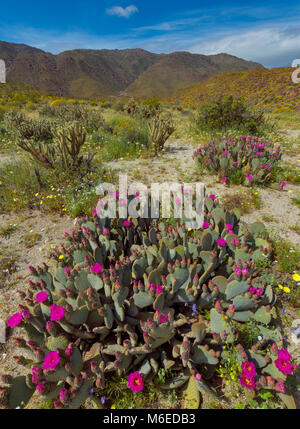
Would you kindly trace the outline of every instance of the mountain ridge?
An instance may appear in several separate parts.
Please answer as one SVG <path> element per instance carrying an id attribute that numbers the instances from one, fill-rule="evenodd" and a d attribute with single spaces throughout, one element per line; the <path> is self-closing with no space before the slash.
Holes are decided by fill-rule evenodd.
<path id="1" fill-rule="evenodd" d="M 208 56 L 190 53 L 185 51 L 166 54 L 155 54 L 140 48 L 118 50 L 100 49 L 102 50 L 84 49 L 67 50 L 56 55 L 31 46 L 0 41 L 0 58 L 6 61 L 7 69 L 7 81 L 14 83 L 25 83 L 59 96 L 76 97 L 104 97 L 117 96 L 122 93 L 141 98 L 152 96 L 167 96 L 178 90 L 203 81 L 215 74 L 225 71 L 241 71 L 262 67 L 260 64 L 245 60 L 226 54 L 220 54 Z"/>

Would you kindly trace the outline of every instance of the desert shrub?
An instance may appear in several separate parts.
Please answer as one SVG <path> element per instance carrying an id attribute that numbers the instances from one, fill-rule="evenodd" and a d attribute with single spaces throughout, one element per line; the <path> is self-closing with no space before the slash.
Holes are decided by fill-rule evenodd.
<path id="1" fill-rule="evenodd" d="M 240 389 L 250 389 L 254 395 L 263 388 L 279 394 L 286 404 L 294 404 L 288 391 L 289 383 L 287 376 L 296 370 L 291 356 L 281 348 L 284 340 L 276 327 L 276 294 L 265 276 L 256 277 L 255 262 L 263 253 L 267 259 L 270 254 L 270 244 L 261 238 L 264 228 L 260 223 L 247 226 L 240 223 L 238 213 L 225 212 L 215 199 L 206 198 L 205 221 L 201 230 L 190 233 L 182 226 L 167 228 L 163 223 L 148 219 L 114 220 L 98 217 L 95 210 L 93 218 L 80 218 L 70 234 L 65 233 L 65 243 L 51 255 L 57 267 L 52 271 L 46 264 L 29 268 L 32 278 L 26 292 L 20 292 L 20 311 L 9 318 L 6 324 L 12 329 L 18 326 L 24 330 L 26 337 L 13 339 L 22 353 L 14 358 L 17 363 L 27 368 L 28 374 L 20 377 L 2 375 L 3 386 L 0 390 L 0 403 L 3 408 L 25 407 L 36 389 L 44 401 L 53 400 L 55 408 L 79 408 L 90 396 L 96 407 L 98 402 L 90 393 L 93 388 L 100 395 L 115 371 L 119 377 L 128 377 L 129 387 L 135 392 L 143 390 L 144 386 L 161 369 L 172 369 L 172 375 L 163 385 L 163 389 L 177 389 L 187 386 L 183 393 L 185 408 L 198 408 L 201 394 L 204 401 L 219 401 L 211 386 L 211 382 L 221 361 L 229 360 L 227 345 L 232 345 L 230 358 L 235 362 L 235 375 L 240 378 Z M 250 322 L 262 338 L 251 348 L 238 342 L 239 326 Z M 202 316 L 208 312 L 209 322 Z"/>
<path id="2" fill-rule="evenodd" d="M 101 155 L 100 160 L 105 162 L 123 158 L 124 159 L 129 159 L 138 158 L 143 152 L 147 151 L 148 146 L 141 144 L 138 142 L 130 141 L 122 135 L 117 135 L 107 131 L 103 129 L 96 132 L 91 136 L 89 143 L 90 147 L 97 153 L 101 147 Z M 100 156 L 96 154 L 95 160 L 97 161 Z"/>
<path id="3" fill-rule="evenodd" d="M 237 139 L 229 137 L 227 138 L 213 139 L 208 143 L 198 148 L 194 154 L 194 158 L 200 168 L 218 175 L 224 183 L 243 184 L 250 186 L 256 184 L 266 184 L 275 179 L 275 168 L 281 159 L 282 155 L 280 146 L 275 147 L 274 144 L 262 138 L 261 139 L 243 136 Z"/>
<path id="4" fill-rule="evenodd" d="M 250 108 L 246 102 L 241 98 L 233 98 L 231 95 L 223 98 L 221 97 L 210 103 L 203 104 L 199 109 L 193 122 L 196 130 L 213 132 L 218 131 L 225 132 L 230 129 L 238 129 L 240 132 L 247 133 L 259 136 L 263 134 L 266 123 L 263 111 L 257 110 Z"/>
<path id="5" fill-rule="evenodd" d="M 5 112 L 6 114 L 6 110 L 5 106 L 1 106 L 0 104 L 0 120 L 1 122 L 4 118 Z"/>
<path id="6" fill-rule="evenodd" d="M 53 136 L 52 127 L 50 122 L 46 119 L 34 119 L 30 118 L 21 112 L 14 110 L 10 110 L 5 113 L 4 118 L 4 125 L 7 131 L 15 135 L 17 140 L 22 139 L 38 141 L 40 140 L 49 141 Z"/>
<path id="7" fill-rule="evenodd" d="M 119 101 L 114 103 L 112 107 L 112 108 L 118 112 L 122 112 L 124 111 L 124 107 L 126 104 L 126 102 L 122 100 Z"/>
<path id="8" fill-rule="evenodd" d="M 43 168 L 38 169 L 39 181 L 37 177 L 36 171 L 31 162 L 22 160 L 7 164 L 0 164 L 0 181 L 2 184 L 0 188 L 0 213 L 7 213 L 11 211 L 20 211 L 24 209 L 40 209 L 46 211 L 65 212 L 72 216 L 85 215 L 90 214 L 98 198 L 95 187 L 103 180 L 107 181 L 113 180 L 109 171 L 104 171 L 101 166 L 93 167 L 92 171 L 82 177 L 72 171 L 62 169 L 57 166 L 54 173 L 52 169 Z"/>
<path id="9" fill-rule="evenodd" d="M 147 127 L 145 123 L 127 115 L 117 115 L 106 124 L 112 131 L 115 136 L 119 136 L 123 140 L 127 142 L 134 143 L 132 142 L 139 143 L 142 145 L 147 145 L 149 140 Z"/>

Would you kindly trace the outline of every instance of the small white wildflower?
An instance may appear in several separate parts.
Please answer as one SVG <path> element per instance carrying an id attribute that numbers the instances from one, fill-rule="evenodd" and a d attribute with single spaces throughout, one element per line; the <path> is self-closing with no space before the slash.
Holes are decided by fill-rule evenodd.
<path id="1" fill-rule="evenodd" d="M 258 340 L 260 341 L 264 338 L 262 336 L 258 336 Z"/>

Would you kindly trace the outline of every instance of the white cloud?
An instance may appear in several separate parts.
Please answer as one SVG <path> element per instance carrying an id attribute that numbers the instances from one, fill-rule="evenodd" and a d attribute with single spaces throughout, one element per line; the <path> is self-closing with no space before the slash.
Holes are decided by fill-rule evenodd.
<path id="1" fill-rule="evenodd" d="M 54 53 L 72 49 L 114 49 L 141 48 L 158 53 L 165 53 L 177 51 L 188 51 L 195 53 L 210 55 L 224 52 L 242 58 L 258 62 L 267 67 L 279 67 L 290 66 L 293 60 L 300 57 L 300 37 L 299 20 L 294 19 L 289 22 L 270 23 L 250 28 L 233 28 L 222 27 L 215 29 L 213 35 L 209 32 L 208 25 L 204 22 L 194 22 L 197 18 L 187 19 L 159 23 L 147 27 L 133 28 L 123 34 L 111 34 L 101 35 L 91 34 L 79 31 L 61 32 L 54 30 L 46 30 L 27 27 L 4 25 L 0 27 L 0 39 L 16 43 L 24 43 Z"/>
<path id="2" fill-rule="evenodd" d="M 106 10 L 107 14 L 121 17 L 128 18 L 135 13 L 139 12 L 138 11 L 138 9 L 136 6 L 132 5 L 131 5 L 124 8 L 120 6 L 115 6 Z"/>
<path id="3" fill-rule="evenodd" d="M 290 66 L 293 59 L 300 57 L 300 33 L 299 29 L 292 29 L 269 27 L 271 28 L 257 29 L 240 32 L 233 35 L 224 36 L 214 39 L 204 40 L 188 47 L 189 52 L 199 53 L 208 55 L 222 53 L 226 53 L 254 61 L 259 62 L 268 67 L 273 67 L 277 64 L 279 66 Z"/>

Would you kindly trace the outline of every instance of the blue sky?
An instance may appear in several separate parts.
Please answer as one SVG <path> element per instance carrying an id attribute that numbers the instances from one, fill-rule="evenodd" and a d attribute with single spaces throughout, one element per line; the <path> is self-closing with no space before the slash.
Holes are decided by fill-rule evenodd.
<path id="1" fill-rule="evenodd" d="M 53 53 L 76 48 L 99 49 L 122 49 L 139 47 L 156 53 L 179 51 L 186 51 L 208 55 L 224 52 L 261 63 L 267 67 L 290 66 L 293 60 L 300 57 L 300 1 L 269 1 L 262 5 L 260 1 L 243 2 L 239 1 L 204 1 L 154 0 L 150 1 L 132 0 L 54 0 L 41 2 L 41 0 L 25 1 L 16 0 L 12 2 L 1 2 L 0 13 L 0 40 L 31 45 Z"/>

